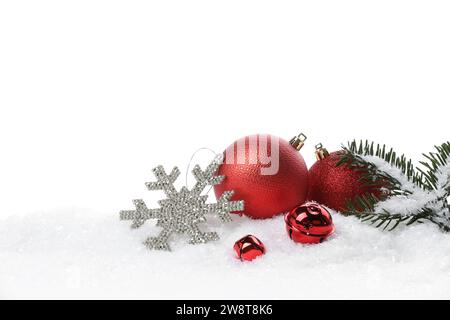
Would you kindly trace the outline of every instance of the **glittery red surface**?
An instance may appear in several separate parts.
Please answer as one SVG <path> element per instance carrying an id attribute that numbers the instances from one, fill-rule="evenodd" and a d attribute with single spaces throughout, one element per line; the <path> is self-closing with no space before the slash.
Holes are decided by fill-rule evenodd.
<path id="1" fill-rule="evenodd" d="M 328 157 L 318 161 L 309 169 L 309 186 L 308 199 L 313 200 L 330 208 L 340 211 L 344 210 L 348 199 L 354 199 L 354 197 L 371 191 L 371 189 L 363 186 L 359 181 L 360 174 L 347 168 L 346 166 L 335 167 L 340 158 L 340 151 L 331 153 Z"/>
<path id="2" fill-rule="evenodd" d="M 268 218 L 280 213 L 284 213 L 303 203 L 306 199 L 308 186 L 308 171 L 303 158 L 300 153 L 296 150 L 285 140 L 279 138 L 279 169 L 277 174 L 273 175 L 261 175 L 260 169 L 263 166 L 259 160 L 258 152 L 249 149 L 249 137 L 240 138 L 240 141 L 245 140 L 245 156 L 246 164 L 227 164 L 226 157 L 224 163 L 219 169 L 218 174 L 225 175 L 224 181 L 219 185 L 215 186 L 216 197 L 221 195 L 224 191 L 231 190 L 236 191 L 232 200 L 245 200 L 245 206 L 244 214 L 253 218 Z M 268 149 L 270 150 L 272 137 L 268 141 Z M 252 162 L 258 164 L 251 164 L 250 158 L 257 161 Z M 227 148 L 234 148 L 237 142 Z M 234 159 L 237 159 L 236 147 Z"/>

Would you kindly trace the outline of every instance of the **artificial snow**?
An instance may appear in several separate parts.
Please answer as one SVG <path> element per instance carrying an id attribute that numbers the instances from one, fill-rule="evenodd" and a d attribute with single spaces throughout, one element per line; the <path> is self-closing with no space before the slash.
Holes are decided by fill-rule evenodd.
<path id="1" fill-rule="evenodd" d="M 208 229 L 219 233 L 221 240 L 205 244 L 189 245 L 182 241 L 173 241 L 172 252 L 150 251 L 141 244 L 150 235 L 157 235 L 160 229 L 149 223 L 134 231 L 125 223 L 119 221 L 118 212 L 96 212 L 84 209 L 67 209 L 58 211 L 8 217 L 0 220 L 0 298 L 100 298 L 235 299 L 316 299 L 320 298 L 357 299 L 421 298 L 450 299 L 450 236 L 431 224 L 420 224 L 409 227 L 400 226 L 393 232 L 383 231 L 362 223 L 354 217 L 345 217 L 333 212 L 336 231 L 332 237 L 319 245 L 302 245 L 294 243 L 287 237 L 282 216 L 266 220 L 252 220 L 234 215 L 232 222 L 225 225 L 211 219 L 207 225 Z M 232 249 L 234 242 L 246 234 L 254 234 L 266 244 L 267 253 L 251 262 L 242 262 L 236 258 Z"/>

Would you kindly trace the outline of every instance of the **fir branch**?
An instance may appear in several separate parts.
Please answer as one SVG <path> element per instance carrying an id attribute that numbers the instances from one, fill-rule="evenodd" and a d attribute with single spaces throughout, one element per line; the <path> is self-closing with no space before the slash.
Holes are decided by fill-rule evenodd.
<path id="1" fill-rule="evenodd" d="M 380 228 L 392 230 L 401 224 L 410 225 L 427 221 L 435 224 L 445 231 L 450 231 L 450 206 L 447 200 L 450 194 L 450 142 L 435 147 L 436 151 L 424 155 L 426 161 L 419 162 L 425 169 L 415 167 L 412 162 L 403 155 L 399 156 L 392 148 L 387 151 L 386 146 L 362 141 L 361 142 L 351 141 L 347 147 L 343 146 L 343 152 L 340 160 L 337 165 L 345 165 L 352 170 L 360 171 L 361 175 L 361 182 L 366 186 L 382 188 L 388 191 L 381 200 L 372 193 L 364 194 L 348 201 L 344 215 L 355 216 Z"/>
<path id="2" fill-rule="evenodd" d="M 360 141 L 358 144 L 355 140 L 349 143 L 347 147 L 343 146 L 343 153 L 340 160 L 337 165 L 339 166 L 344 165 L 353 170 L 359 171 L 362 174 L 360 179 L 364 186 L 383 187 L 389 189 L 391 195 L 398 195 L 411 194 L 414 188 L 412 186 L 423 188 L 423 180 L 422 173 L 416 171 L 411 159 L 407 159 L 405 155 L 397 156 L 397 154 L 391 147 L 388 151 L 386 145 L 374 144 L 374 142 Z M 377 164 L 367 159 L 369 157 L 376 157 L 386 162 L 386 164 L 397 170 L 396 175 L 381 168 Z M 399 181 L 399 175 L 405 176 L 412 185 L 408 186 Z"/>
<path id="3" fill-rule="evenodd" d="M 450 186 L 450 177 L 446 176 L 446 181 L 439 181 L 439 175 L 445 168 L 449 166 L 450 156 L 450 142 L 446 142 L 440 146 L 435 146 L 436 152 L 432 152 L 422 155 L 429 161 L 420 161 L 419 163 L 429 170 L 425 171 L 419 168 L 418 169 L 422 174 L 424 178 L 426 188 L 430 190 L 435 190 L 441 188 L 446 188 L 448 193 Z"/>

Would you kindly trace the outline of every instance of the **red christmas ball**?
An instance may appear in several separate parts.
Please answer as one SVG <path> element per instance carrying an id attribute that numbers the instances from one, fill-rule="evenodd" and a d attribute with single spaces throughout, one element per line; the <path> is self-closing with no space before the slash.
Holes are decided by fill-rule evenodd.
<path id="1" fill-rule="evenodd" d="M 224 182 L 214 187 L 217 198 L 226 190 L 234 190 L 233 200 L 245 200 L 244 214 L 253 218 L 270 218 L 277 214 L 284 213 L 304 202 L 306 198 L 308 189 L 308 171 L 304 160 L 299 151 L 306 137 L 302 133 L 289 142 L 277 137 L 269 135 L 254 135 L 241 138 L 228 147 L 224 153 L 224 161 L 217 173 L 225 176 Z"/>
<path id="2" fill-rule="evenodd" d="M 312 200 L 338 211 L 345 211 L 348 201 L 353 201 L 355 197 L 370 193 L 380 195 L 380 188 L 370 187 L 366 186 L 360 181 L 362 172 L 353 170 L 345 165 L 336 166 L 339 161 L 344 151 L 338 151 L 329 153 L 319 144 L 316 152 L 318 160 L 309 170 L 309 183 L 308 200 Z"/>
<path id="3" fill-rule="evenodd" d="M 248 235 L 235 242 L 234 249 L 238 258 L 243 261 L 251 261 L 257 257 L 261 255 L 265 254 L 265 247 L 263 243 L 259 239 L 252 235 Z"/>
<path id="4" fill-rule="evenodd" d="M 320 243 L 332 234 L 335 229 L 330 213 L 322 206 L 314 202 L 308 202 L 288 212 L 285 216 L 286 229 L 290 238 L 295 242 L 307 244 L 316 243 Z"/>

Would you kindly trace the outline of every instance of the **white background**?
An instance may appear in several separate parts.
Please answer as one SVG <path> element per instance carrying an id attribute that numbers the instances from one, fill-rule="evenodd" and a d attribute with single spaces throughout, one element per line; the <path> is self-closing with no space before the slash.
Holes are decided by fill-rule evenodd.
<path id="1" fill-rule="evenodd" d="M 314 162 L 314 144 L 322 142 L 331 152 L 350 139 L 368 139 L 388 144 L 418 160 L 421 153 L 449 139 L 450 71 L 450 3 L 445 1 L 113 1 L 1 1 L 0 10 L 0 218 L 68 210 L 86 209 L 115 216 L 120 209 L 131 207 L 130 200 L 148 195 L 143 183 L 151 179 L 151 169 L 160 163 L 168 167 L 178 165 L 184 171 L 193 152 L 203 146 L 219 152 L 237 138 L 254 133 L 271 133 L 287 139 L 302 131 L 310 138 L 302 152 L 309 166 Z"/>

